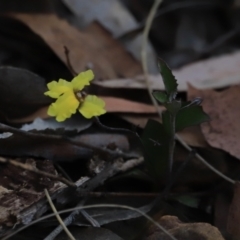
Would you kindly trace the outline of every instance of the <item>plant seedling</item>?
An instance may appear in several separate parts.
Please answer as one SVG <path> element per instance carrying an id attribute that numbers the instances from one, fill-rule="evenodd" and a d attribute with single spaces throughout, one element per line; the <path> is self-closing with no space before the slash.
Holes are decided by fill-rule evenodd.
<path id="1" fill-rule="evenodd" d="M 158 64 L 160 72 L 165 88 L 165 92 L 159 91 L 153 91 L 152 93 L 155 99 L 167 109 L 162 114 L 162 123 L 150 119 L 147 124 L 142 135 L 142 139 L 145 149 L 145 161 L 151 176 L 155 178 L 156 180 L 167 176 L 169 179 L 171 176 L 175 145 L 175 136 L 176 132 L 193 125 L 197 125 L 209 120 L 209 116 L 205 113 L 200 105 L 202 101 L 199 97 L 190 102 L 184 102 L 177 99 L 177 81 L 172 73 L 172 72 L 165 62 L 161 59 L 159 59 Z M 153 144 L 157 142 L 157 145 Z"/>

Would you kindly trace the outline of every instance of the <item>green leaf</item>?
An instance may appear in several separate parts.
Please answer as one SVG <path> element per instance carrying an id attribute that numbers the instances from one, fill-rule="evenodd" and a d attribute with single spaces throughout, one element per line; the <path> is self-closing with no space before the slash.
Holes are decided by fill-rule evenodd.
<path id="1" fill-rule="evenodd" d="M 178 196 L 172 198 L 183 204 L 189 207 L 196 208 L 200 207 L 199 206 L 200 199 L 196 197 L 187 195 L 182 195 Z"/>
<path id="2" fill-rule="evenodd" d="M 203 111 L 202 106 L 192 105 L 191 106 L 182 108 L 177 114 L 176 119 L 176 131 L 179 131 L 187 127 L 195 125 L 198 125 L 202 123 L 210 120 L 209 116 Z"/>
<path id="3" fill-rule="evenodd" d="M 164 103 L 167 102 L 168 98 L 168 95 L 167 97 L 166 93 L 158 91 L 153 91 L 152 94 L 156 100 L 160 102 L 160 103 Z"/>
<path id="4" fill-rule="evenodd" d="M 145 162 L 151 176 L 157 180 L 158 180 L 165 177 L 166 172 L 168 165 L 168 137 L 166 133 L 162 124 L 154 120 L 149 119 L 144 129 L 143 133 L 141 137 L 145 152 L 144 156 L 145 158 Z"/>
<path id="5" fill-rule="evenodd" d="M 176 80 L 171 70 L 167 65 L 162 59 L 158 59 L 158 64 L 159 70 L 163 80 L 165 87 L 165 89 L 170 99 L 168 100 L 171 101 L 173 100 L 171 99 L 175 99 L 177 92 L 177 87 L 178 85 Z"/>

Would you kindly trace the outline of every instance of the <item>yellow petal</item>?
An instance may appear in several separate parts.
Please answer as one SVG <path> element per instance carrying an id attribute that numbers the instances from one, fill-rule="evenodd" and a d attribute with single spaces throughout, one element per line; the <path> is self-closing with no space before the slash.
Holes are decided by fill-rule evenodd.
<path id="1" fill-rule="evenodd" d="M 105 105 L 105 102 L 101 99 L 94 95 L 87 95 L 87 96 L 84 101 L 80 106 L 79 108 L 79 112 L 86 118 L 88 119 L 93 117 L 95 116 L 99 116 L 106 113 L 106 110 L 104 109 Z"/>
<path id="2" fill-rule="evenodd" d="M 93 80 L 94 76 L 93 72 L 91 71 L 93 70 L 88 70 L 86 71 L 81 73 L 72 80 L 73 89 L 77 91 L 78 90 L 82 90 L 85 86 L 90 85 L 90 81 Z"/>
<path id="3" fill-rule="evenodd" d="M 76 98 L 73 92 L 74 91 L 68 91 L 58 98 L 55 103 L 51 104 L 48 110 L 48 115 L 56 117 L 56 120 L 60 122 L 66 120 L 64 119 L 70 118 L 72 114 L 76 113 L 76 111 L 79 105 L 79 101 Z"/>
<path id="4" fill-rule="evenodd" d="M 58 81 L 53 81 L 47 84 L 49 91 L 45 92 L 44 94 L 53 98 L 57 98 L 64 93 L 69 92 L 67 91 L 72 91 L 73 87 L 71 83 L 63 79 L 61 79 L 57 82 Z"/>

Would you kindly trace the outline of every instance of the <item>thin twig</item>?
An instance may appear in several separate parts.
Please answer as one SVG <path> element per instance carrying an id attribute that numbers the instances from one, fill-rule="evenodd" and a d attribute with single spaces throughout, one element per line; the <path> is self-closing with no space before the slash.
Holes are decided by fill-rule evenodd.
<path id="1" fill-rule="evenodd" d="M 8 163 L 17 167 L 21 168 L 25 170 L 30 171 L 43 176 L 53 179 L 57 180 L 64 183 L 69 186 L 72 187 L 76 188 L 76 186 L 74 182 L 70 181 L 65 178 L 58 176 L 55 175 L 47 172 L 42 171 L 28 164 L 19 162 L 14 160 L 10 160 L 5 158 L 0 157 L 0 162 L 3 163 Z"/>
<path id="2" fill-rule="evenodd" d="M 75 238 L 68 229 L 63 222 L 54 205 L 49 194 L 47 189 L 44 189 L 45 194 L 48 200 L 49 204 L 51 207 L 57 219 L 64 230 L 69 238 L 72 240 L 76 240 Z"/>
<path id="3" fill-rule="evenodd" d="M 151 27 L 154 16 L 158 8 L 162 1 L 163 0 L 155 0 L 155 1 L 152 7 L 148 16 L 144 30 L 142 45 L 142 49 L 141 53 L 142 59 L 142 65 L 144 73 L 144 75 L 148 92 L 153 104 L 155 107 L 161 119 L 161 111 L 156 101 L 153 97 L 152 94 L 152 90 L 149 81 L 149 75 L 148 71 L 147 62 L 146 49 L 149 32 Z M 219 171 L 211 165 L 202 157 L 198 154 L 196 154 L 197 159 L 199 160 L 215 173 L 227 181 L 233 184 L 235 184 L 234 180 L 228 177 Z M 191 147 L 187 145 L 181 137 L 177 134 L 175 134 L 175 137 L 178 142 L 186 149 L 191 152 L 192 151 L 193 151 Z"/>
<path id="4" fill-rule="evenodd" d="M 107 157 L 111 157 L 112 159 L 121 157 L 124 158 L 132 158 L 137 157 L 136 155 L 119 152 L 113 151 L 109 149 L 106 149 L 89 144 L 85 142 L 81 142 L 81 141 L 69 138 L 70 137 L 55 135 L 39 133 L 36 133 L 24 131 L 16 128 L 11 127 L 7 125 L 0 123 L 0 131 L 13 133 L 27 137 L 34 137 L 46 139 L 58 140 L 64 140 L 74 145 L 93 150 L 97 152 L 99 154 L 104 155 Z"/>
<path id="5" fill-rule="evenodd" d="M 70 52 L 68 48 L 66 47 L 68 46 L 64 46 L 64 52 L 66 57 L 67 65 L 67 66 L 69 70 L 72 74 L 74 76 L 76 76 L 78 74 L 74 69 L 72 66 L 69 56 Z"/>
<path id="6" fill-rule="evenodd" d="M 77 196 L 81 197 L 92 197 L 96 198 L 109 197 L 114 197 L 119 198 L 123 197 L 136 198 L 155 198 L 160 196 L 164 194 L 161 193 L 157 192 L 150 193 L 142 192 L 133 192 L 135 193 L 129 192 L 95 192 L 89 191 L 91 192 L 83 192 Z M 186 193 L 171 193 L 167 194 L 168 198 L 170 198 L 184 195 L 195 196 L 202 196 L 207 193 L 203 192 L 188 192 Z M 183 166 L 187 164 L 186 163 L 185 161 L 181 167 L 180 165 L 180 168 L 185 167 Z M 172 181 L 173 183 L 176 179 L 176 177 L 174 175 L 174 179 Z M 166 197 L 166 194 L 163 195 Z"/>
<path id="7" fill-rule="evenodd" d="M 94 119 L 98 126 L 108 131 L 114 132 L 125 133 L 135 135 L 141 142 L 141 139 L 137 132 L 133 131 L 129 129 L 121 128 L 110 127 L 105 125 L 100 121 L 98 117 L 95 117 Z"/>

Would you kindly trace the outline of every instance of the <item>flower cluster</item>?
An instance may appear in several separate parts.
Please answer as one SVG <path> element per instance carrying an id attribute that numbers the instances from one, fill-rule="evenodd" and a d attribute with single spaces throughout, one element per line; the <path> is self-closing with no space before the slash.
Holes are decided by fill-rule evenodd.
<path id="1" fill-rule="evenodd" d="M 53 81 L 47 84 L 48 90 L 50 90 L 44 93 L 44 94 L 49 97 L 57 99 L 54 103 L 51 104 L 48 110 L 48 115 L 55 117 L 57 121 L 61 122 L 71 117 L 71 115 L 76 113 L 77 109 L 85 118 L 89 119 L 95 116 L 99 116 L 106 113 L 105 106 L 105 102 L 101 99 L 94 95 L 89 95 L 82 91 L 84 87 L 90 85 L 90 81 L 93 80 L 94 76 L 93 71 L 89 70 L 79 74 L 78 76 L 74 77 L 71 83 L 63 79 L 59 79 L 59 81 Z"/>

